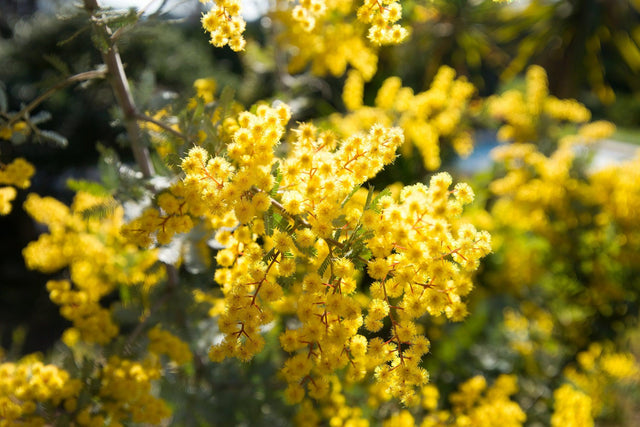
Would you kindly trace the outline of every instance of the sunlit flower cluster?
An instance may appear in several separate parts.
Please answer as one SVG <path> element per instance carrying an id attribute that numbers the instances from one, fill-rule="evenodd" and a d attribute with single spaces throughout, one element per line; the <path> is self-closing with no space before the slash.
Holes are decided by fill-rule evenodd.
<path id="1" fill-rule="evenodd" d="M 507 91 L 498 96 L 489 97 L 488 104 L 490 114 L 504 122 L 498 133 L 498 138 L 503 141 L 509 141 L 521 143 L 534 142 L 542 143 L 549 135 L 541 132 L 556 131 L 558 130 L 544 121 L 549 119 L 574 123 L 587 123 L 591 117 L 590 111 L 583 105 L 572 99 L 559 99 L 549 94 L 548 87 L 547 75 L 544 69 L 538 66 L 531 66 L 527 71 L 524 92 L 515 89 Z"/>
<path id="2" fill-rule="evenodd" d="M 243 34 L 246 26 L 246 23 L 241 14 L 241 5 L 239 0 L 214 0 L 211 9 L 202 16 L 201 20 L 203 28 L 210 33 L 210 43 L 217 47 L 222 47 L 228 45 L 233 51 L 243 51 L 246 44 Z M 209 3 L 210 0 L 201 0 L 202 3 Z"/>
<path id="3" fill-rule="evenodd" d="M 440 147 L 445 140 L 449 142 L 457 153 L 463 156 L 469 155 L 473 148 L 471 135 L 465 120 L 465 115 L 470 98 L 476 90 L 464 77 L 456 78 L 454 69 L 443 65 L 439 70 L 428 90 L 415 94 L 411 88 L 402 86 L 401 80 L 397 77 L 391 77 L 385 80 L 379 90 L 375 99 L 375 106 L 363 106 L 363 88 L 365 79 L 355 70 L 350 71 L 346 80 L 343 93 L 343 100 L 350 113 L 343 116 L 336 114 L 332 117 L 332 121 L 342 133 L 347 135 L 361 130 L 378 122 L 389 126 L 394 125 L 402 128 L 406 138 L 417 148 L 427 169 L 436 171 L 441 165 Z M 403 154 L 409 154 L 412 146 L 407 144 L 403 148 Z"/>
<path id="4" fill-rule="evenodd" d="M 183 365 L 189 362 L 193 359 L 193 355 L 187 343 L 171 333 L 157 326 L 148 331 L 149 343 L 149 351 L 158 355 L 165 354 L 178 365 Z"/>
<path id="5" fill-rule="evenodd" d="M 367 37 L 372 43 L 379 45 L 398 44 L 405 40 L 409 34 L 408 30 L 397 23 L 402 16 L 402 7 L 399 2 L 392 0 L 364 0 L 363 5 L 359 7 L 357 13 L 358 19 L 370 25 L 368 32 Z"/>
<path id="6" fill-rule="evenodd" d="M 102 369 L 99 395 L 103 401 L 102 409 L 113 422 L 121 422 L 132 421 L 136 423 L 146 423 L 157 425 L 171 415 L 171 410 L 163 400 L 153 396 L 151 388 L 152 381 L 160 378 L 161 374 L 159 364 L 151 360 L 139 362 L 121 358 L 113 355 Z"/>
<path id="7" fill-rule="evenodd" d="M 28 188 L 31 184 L 30 180 L 35 172 L 35 168 L 27 161 L 23 158 L 18 158 L 6 165 L 0 163 L 0 185 L 8 185 L 0 188 L 0 215 L 8 215 L 11 211 L 11 201 L 15 199 L 17 192 L 14 187 L 24 189 Z"/>
<path id="8" fill-rule="evenodd" d="M 526 415 L 517 403 L 511 400 L 511 396 L 518 392 L 517 379 L 512 375 L 502 375 L 497 378 L 492 386 L 488 387 L 486 379 L 481 376 L 473 377 L 460 385 L 458 391 L 452 393 L 449 398 L 452 406 L 450 410 L 437 410 L 437 401 L 438 391 L 433 387 L 426 388 L 430 400 L 435 397 L 436 401 L 430 403 L 425 407 L 428 411 L 420 422 L 420 417 L 416 417 L 408 410 L 401 410 L 384 421 L 383 427 L 393 427 L 397 426 L 408 427 L 436 427 L 453 425 L 458 426 L 475 426 L 484 425 L 493 426 L 502 425 L 512 427 L 522 426 L 526 420 Z"/>
<path id="9" fill-rule="evenodd" d="M 9 427 L 19 425 L 45 425 L 45 414 L 42 404 L 47 404 L 54 408 L 61 406 L 68 407 L 74 405 L 82 386 L 79 380 L 70 378 L 68 372 L 54 365 L 44 364 L 34 356 L 28 356 L 15 363 L 9 362 L 0 364 L 0 426 Z"/>
<path id="10" fill-rule="evenodd" d="M 587 350 L 577 354 L 577 364 L 566 368 L 563 375 L 580 390 L 591 399 L 591 415 L 594 417 L 598 416 L 604 407 L 613 408 L 611 397 L 615 396 L 611 392 L 615 386 L 623 384 L 640 384 L 640 367 L 635 357 L 630 353 L 615 351 L 611 343 L 592 343 Z"/>
<path id="11" fill-rule="evenodd" d="M 127 243 L 119 233 L 123 222 L 123 209 L 118 206 L 104 218 L 85 218 L 83 213 L 109 200 L 84 193 L 77 193 L 71 208 L 50 197 L 40 197 L 33 193 L 28 196 L 24 206 L 27 213 L 37 221 L 49 226 L 49 233 L 42 234 L 37 241 L 29 243 L 22 253 L 28 268 L 51 274 L 67 266 L 71 280 L 51 280 L 47 285 L 51 300 L 60 306 L 61 314 L 73 322 L 73 326 L 83 341 L 105 344 L 118 334 L 118 328 L 112 319 L 109 309 L 102 307 L 99 300 L 121 286 L 139 285 L 146 291 L 162 277 L 162 271 L 154 271 L 153 267 L 157 259 L 154 251 L 141 251 L 133 245 Z"/>
<path id="12" fill-rule="evenodd" d="M 592 402 L 589 396 L 568 384 L 565 384 L 554 391 L 554 412 L 551 419 L 551 427 L 591 427 L 595 424 L 592 415 Z"/>

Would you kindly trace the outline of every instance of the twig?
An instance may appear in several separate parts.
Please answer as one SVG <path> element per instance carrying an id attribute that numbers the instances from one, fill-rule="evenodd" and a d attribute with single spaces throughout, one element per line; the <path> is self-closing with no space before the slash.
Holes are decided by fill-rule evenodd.
<path id="1" fill-rule="evenodd" d="M 104 78 L 106 75 L 106 70 L 93 70 L 73 75 L 58 83 L 30 102 L 27 106 L 23 107 L 20 111 L 11 117 L 8 123 L 9 127 L 21 119 L 24 118 L 39 105 L 59 90 L 73 83 L 83 81 L 100 78 Z"/>
<path id="2" fill-rule="evenodd" d="M 162 122 L 154 118 L 143 113 L 137 112 L 135 118 L 141 121 L 146 121 L 154 124 L 159 127 L 176 136 L 188 142 L 187 136 L 181 132 Z"/>
<path id="3" fill-rule="evenodd" d="M 119 105 L 123 112 L 127 133 L 131 142 L 132 149 L 135 160 L 142 172 L 145 178 L 151 178 L 154 174 L 154 170 L 148 149 L 142 143 L 140 136 L 140 130 L 137 121 L 137 111 L 120 56 L 116 44 L 110 43 L 109 48 L 105 51 L 101 52 L 108 71 L 112 87 Z M 97 0 L 84 0 L 84 4 L 85 8 L 92 18 L 92 23 L 95 31 L 101 34 L 106 40 L 110 39 L 111 33 L 110 29 L 95 18 L 95 13 L 99 8 Z"/>

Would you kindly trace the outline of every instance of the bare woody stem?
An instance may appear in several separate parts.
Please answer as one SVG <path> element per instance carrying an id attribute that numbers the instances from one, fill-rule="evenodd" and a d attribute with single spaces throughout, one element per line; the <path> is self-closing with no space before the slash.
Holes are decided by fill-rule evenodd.
<path id="1" fill-rule="evenodd" d="M 109 43 L 108 49 L 101 51 L 103 60 L 107 68 L 109 78 L 119 106 L 123 112 L 126 130 L 131 143 L 132 150 L 135 160 L 142 172 L 144 177 L 148 178 L 154 175 L 154 171 L 149 152 L 147 148 L 143 145 L 140 135 L 140 130 L 138 124 L 138 114 L 119 53 L 117 47 L 114 43 Z M 110 40 L 111 30 L 94 15 L 99 8 L 97 0 L 84 0 L 84 6 L 86 10 L 91 16 L 91 20 L 95 31 L 104 37 L 105 40 Z"/>
<path id="2" fill-rule="evenodd" d="M 59 90 L 71 84 L 78 82 L 106 77 L 106 72 L 101 70 L 93 70 L 73 75 L 58 83 L 36 98 L 14 115 L 13 115 L 9 121 L 8 126 L 10 126 L 22 119 L 27 117 L 35 108 Z"/>
<path id="3" fill-rule="evenodd" d="M 186 135 L 163 122 L 147 115 L 143 113 L 138 112 L 135 117 L 139 120 L 142 121 L 150 122 L 175 136 L 187 141 L 188 139 Z"/>
<path id="4" fill-rule="evenodd" d="M 117 47 L 111 36 L 111 30 L 94 15 L 100 9 L 97 0 L 84 0 L 85 10 L 90 14 L 93 29 L 106 40 L 109 40 L 109 48 L 101 51 L 103 60 L 107 68 L 108 75 L 119 106 L 123 113 L 128 136 L 131 142 L 132 149 L 135 160 L 142 172 L 144 177 L 149 178 L 155 174 L 148 149 L 142 143 L 138 121 L 145 116 L 138 113 Z M 167 287 L 168 291 L 158 304 L 164 304 L 166 298 L 178 287 L 178 272 L 175 266 L 165 263 L 167 278 Z M 130 345 L 142 331 L 151 317 L 147 316 L 144 321 L 140 323 L 128 339 Z"/>

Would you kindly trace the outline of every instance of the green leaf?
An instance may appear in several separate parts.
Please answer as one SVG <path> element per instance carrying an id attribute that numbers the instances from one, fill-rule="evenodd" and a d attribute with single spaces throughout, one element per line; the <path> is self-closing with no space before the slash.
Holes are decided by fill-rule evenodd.
<path id="1" fill-rule="evenodd" d="M 47 121 L 51 119 L 52 115 L 47 111 L 41 111 L 37 113 L 37 114 L 29 116 L 29 120 L 32 125 L 38 125 Z M 45 131 L 40 131 L 43 132 Z"/>
<path id="2" fill-rule="evenodd" d="M 364 210 L 371 209 L 370 207 L 372 199 L 373 199 L 374 192 L 374 188 L 373 186 L 369 186 L 368 189 L 368 193 L 365 201 Z"/>
<path id="3" fill-rule="evenodd" d="M 279 165 L 280 165 L 279 161 L 276 161 L 272 167 L 272 173 L 275 177 L 275 182 L 269 194 L 273 197 L 275 197 L 279 188 L 281 182 L 283 178 Z"/>
<path id="4" fill-rule="evenodd" d="M 263 258 L 263 262 L 266 264 L 268 264 L 275 258 L 276 254 L 276 250 L 275 248 L 271 248 Z"/>
<path id="5" fill-rule="evenodd" d="M 67 188 L 75 192 L 83 192 L 88 193 L 95 196 L 102 197 L 111 196 L 111 191 L 107 189 L 102 185 L 100 183 L 91 181 L 83 180 L 76 180 L 69 178 L 66 183 Z"/>
<path id="6" fill-rule="evenodd" d="M 347 196 L 341 204 L 341 206 L 343 209 L 346 204 L 361 187 L 361 183 L 360 185 L 355 186 L 353 190 Z M 369 199 L 370 198 L 367 198 L 367 202 Z"/>
<path id="7" fill-rule="evenodd" d="M 120 285 L 119 287 L 120 301 L 121 299 L 123 305 L 126 306 L 130 304 L 132 299 L 131 298 L 131 292 L 129 286 L 125 285 Z"/>
<path id="8" fill-rule="evenodd" d="M 93 206 L 82 211 L 81 212 L 83 219 L 103 219 L 110 215 L 114 212 L 116 208 L 120 206 L 118 202 L 114 199 L 110 199 L 103 203 L 100 203 Z"/>
<path id="9" fill-rule="evenodd" d="M 223 120 L 229 115 L 229 111 L 233 103 L 235 95 L 235 90 L 229 86 L 225 86 L 220 94 L 219 103 L 221 110 L 220 118 Z"/>
<path id="10" fill-rule="evenodd" d="M 91 39 L 94 45 L 99 51 L 103 53 L 107 53 L 109 51 L 110 45 L 108 39 L 102 34 L 98 34 L 97 32 L 93 32 Z"/>
<path id="11" fill-rule="evenodd" d="M 56 55 L 50 54 L 46 54 L 42 56 L 45 60 L 64 76 L 67 76 L 71 74 L 69 67 L 63 59 Z"/>
<path id="12" fill-rule="evenodd" d="M 42 140 L 47 142 L 51 142 L 60 147 L 64 148 L 68 146 L 68 142 L 67 138 L 60 134 L 56 132 L 48 130 L 39 130 L 37 133 L 37 137 Z"/>
<path id="13" fill-rule="evenodd" d="M 126 13 L 119 13 L 105 19 L 105 23 L 113 30 L 129 25 L 133 25 L 137 22 L 139 18 L 138 14 L 134 8 L 130 8 Z"/>
<path id="14" fill-rule="evenodd" d="M 114 150 L 103 146 L 102 144 L 98 144 L 97 149 L 101 155 L 98 164 L 98 168 L 100 172 L 102 182 L 103 182 L 106 189 L 113 190 L 118 189 L 119 179 L 118 169 L 119 161 L 118 156 Z"/>
<path id="15" fill-rule="evenodd" d="M 58 42 L 56 46 L 60 47 L 72 41 L 85 31 L 89 29 L 91 27 L 88 25 L 86 25 L 75 32 L 69 37 Z"/>
<path id="16" fill-rule="evenodd" d="M 331 258 L 329 254 L 328 254 L 323 261 L 318 269 L 318 274 L 321 276 L 323 276 L 326 271 L 326 270 L 330 264 L 331 260 Z"/>
<path id="17" fill-rule="evenodd" d="M 274 216 L 275 214 L 272 209 L 271 208 L 265 212 L 263 217 L 265 229 L 265 233 L 269 236 L 273 235 L 274 223 Z"/>
<path id="18" fill-rule="evenodd" d="M 379 193 L 378 193 L 372 201 L 370 207 L 370 209 L 374 210 L 377 213 L 381 212 L 378 206 L 380 199 L 385 196 L 390 196 L 391 192 L 389 188 L 386 188 Z"/>

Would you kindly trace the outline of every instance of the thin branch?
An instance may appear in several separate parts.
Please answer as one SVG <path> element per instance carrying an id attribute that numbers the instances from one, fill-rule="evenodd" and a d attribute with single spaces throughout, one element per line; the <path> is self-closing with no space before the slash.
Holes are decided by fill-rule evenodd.
<path id="1" fill-rule="evenodd" d="M 93 70 L 74 75 L 69 77 L 53 86 L 32 101 L 26 106 L 22 108 L 19 112 L 12 116 L 9 121 L 8 126 L 12 125 L 21 119 L 26 118 L 28 114 L 44 101 L 50 97 L 59 90 L 73 83 L 100 78 L 105 78 L 106 74 L 106 70 Z"/>
<path id="2" fill-rule="evenodd" d="M 143 113 L 137 112 L 135 118 L 141 121 L 144 121 L 152 123 L 159 127 L 176 136 L 188 142 L 187 136 L 181 132 L 162 122 L 154 118 Z"/>
<path id="3" fill-rule="evenodd" d="M 106 64 L 114 93 L 115 93 L 118 104 L 123 112 L 127 133 L 131 142 L 132 149 L 135 160 L 142 172 L 145 178 L 149 178 L 154 175 L 154 170 L 148 149 L 144 146 L 140 137 L 140 130 L 136 119 L 137 111 L 120 56 L 116 45 L 111 43 L 106 51 L 101 51 L 103 60 Z M 97 0 L 84 0 L 84 4 L 85 8 L 92 18 L 92 24 L 96 32 L 101 33 L 105 40 L 109 40 L 111 36 L 111 31 L 108 26 L 104 25 L 95 16 L 95 12 L 100 9 Z"/>

